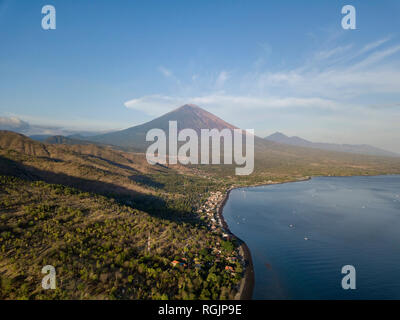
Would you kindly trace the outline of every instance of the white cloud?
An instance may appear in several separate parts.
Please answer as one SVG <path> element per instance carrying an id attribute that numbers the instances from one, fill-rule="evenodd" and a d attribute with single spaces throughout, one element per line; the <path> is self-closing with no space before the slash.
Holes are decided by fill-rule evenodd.
<path id="1" fill-rule="evenodd" d="M 218 110 L 222 117 L 233 112 L 244 110 L 265 110 L 288 109 L 301 111 L 305 109 L 314 110 L 317 115 L 322 111 L 339 111 L 344 112 L 350 107 L 358 111 L 363 109 L 362 103 L 355 102 L 358 98 L 373 94 L 400 94 L 400 68 L 395 68 L 396 61 L 389 64 L 382 64 L 381 62 L 400 51 L 400 45 L 382 49 L 380 48 L 391 39 L 387 37 L 368 44 L 357 50 L 352 44 L 322 50 L 314 54 L 312 59 L 300 68 L 275 72 L 249 72 L 234 80 L 227 71 L 221 71 L 215 80 L 215 87 L 202 94 L 192 95 L 165 95 L 157 94 L 136 98 L 126 102 L 125 106 L 129 108 L 139 110 L 152 116 L 160 115 L 186 103 L 194 103 L 211 110 Z M 233 94 L 225 91 L 217 91 L 226 84 L 227 79 L 237 82 L 242 92 Z M 357 63 L 344 65 L 342 63 L 353 50 L 355 52 L 351 58 L 359 57 Z M 165 74 L 172 77 L 172 72 L 162 69 Z"/>
<path id="2" fill-rule="evenodd" d="M 284 97 L 258 97 L 234 95 L 229 95 L 222 93 L 217 93 L 208 95 L 185 97 L 179 96 L 153 95 L 146 96 L 125 102 L 125 107 L 140 111 L 152 116 L 158 116 L 184 104 L 191 103 L 201 106 L 209 110 L 216 111 L 220 114 L 226 114 L 244 111 L 249 112 L 258 112 L 273 109 L 277 110 L 291 108 L 305 109 L 309 108 L 332 111 L 340 107 L 334 101 L 318 98 Z"/>
<path id="3" fill-rule="evenodd" d="M 223 87 L 225 83 L 229 78 L 229 76 L 228 72 L 225 71 L 221 71 L 218 76 L 216 82 L 216 87 L 219 88 Z"/>
<path id="4" fill-rule="evenodd" d="M 98 121 L 92 121 L 85 119 L 72 121 L 34 116 L 24 115 L 9 115 L 9 116 L 0 116 L 0 130 L 5 130 L 17 132 L 28 136 L 33 135 L 62 135 L 67 136 L 73 134 L 81 134 L 85 136 L 89 136 L 109 132 L 115 130 L 118 126 L 106 126 L 111 124 L 108 121 L 103 124 L 98 123 Z"/>
<path id="5" fill-rule="evenodd" d="M 315 55 L 315 59 L 318 60 L 324 60 L 329 59 L 338 55 L 343 54 L 349 52 L 353 46 L 352 44 L 348 44 L 350 45 L 336 47 L 331 49 L 318 51 Z"/>
<path id="6" fill-rule="evenodd" d="M 241 127 L 253 124 L 258 131 L 257 124 L 261 126 L 275 125 L 276 121 L 280 120 L 279 126 L 289 123 L 293 131 L 309 132 L 308 138 L 315 134 L 321 136 L 323 132 L 332 137 L 331 141 L 344 136 L 348 137 L 348 143 L 367 143 L 374 140 L 378 145 L 400 151 L 388 138 L 399 133 L 400 109 L 398 105 L 400 98 L 400 45 L 389 45 L 392 37 L 385 37 L 359 47 L 352 43 L 335 46 L 329 43 L 322 49 L 310 54 L 310 58 L 297 68 L 280 69 L 279 71 L 265 70 L 264 59 L 248 67 L 249 72 L 231 74 L 224 70 L 218 73 L 212 79 L 205 74 L 196 74 L 196 84 L 189 81 L 183 83 L 192 83 L 192 87 L 185 91 L 177 91 L 172 94 L 156 94 L 136 98 L 125 103 L 126 107 L 142 111 L 152 116 L 158 116 L 187 103 L 194 103 Z M 386 134 L 378 134 L 380 129 Z M 315 140 L 322 140 L 315 136 Z"/>
<path id="7" fill-rule="evenodd" d="M 150 96 L 145 96 L 127 101 L 124 104 L 127 108 L 137 110 L 143 112 L 148 115 L 153 116 L 158 116 L 164 113 L 176 108 L 180 105 L 185 103 L 181 98 L 177 97 L 173 97 L 162 95 L 148 95 Z"/>
<path id="8" fill-rule="evenodd" d="M 360 50 L 360 54 L 368 52 L 381 46 L 387 42 L 391 39 L 391 36 L 389 36 L 384 38 L 383 38 L 373 42 L 367 44 Z"/>
<path id="9" fill-rule="evenodd" d="M 158 69 L 164 76 L 168 78 L 173 76 L 173 73 L 169 70 L 166 68 L 162 66 L 161 65 Z"/>
<path id="10" fill-rule="evenodd" d="M 285 92 L 290 95 L 327 98 L 340 101 L 351 98 L 356 98 L 365 95 L 388 93 L 400 94 L 400 60 L 395 58 L 388 62 L 385 60 L 394 56 L 400 52 L 400 45 L 383 49 L 379 48 L 390 39 L 385 38 L 368 44 L 359 50 L 352 49 L 352 45 L 338 47 L 318 52 L 303 67 L 277 72 L 263 72 L 247 75 L 247 80 L 252 87 L 255 83 L 259 91 Z"/>
<path id="11" fill-rule="evenodd" d="M 400 51 L 400 45 L 398 45 L 384 50 L 378 51 L 373 53 L 365 59 L 356 64 L 353 68 L 354 69 L 361 69 L 375 64 L 390 56 L 391 56 Z"/>
<path id="12" fill-rule="evenodd" d="M 3 130 L 17 130 L 22 131 L 27 130 L 31 127 L 30 126 L 27 122 L 23 121 L 16 117 L 0 117 L 0 129 Z"/>

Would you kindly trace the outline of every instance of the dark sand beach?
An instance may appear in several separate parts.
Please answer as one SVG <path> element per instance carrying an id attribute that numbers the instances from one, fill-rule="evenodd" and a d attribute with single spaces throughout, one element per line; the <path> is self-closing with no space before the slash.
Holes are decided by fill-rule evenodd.
<path id="1" fill-rule="evenodd" d="M 240 253 L 244 259 L 245 265 L 245 271 L 244 276 L 240 284 L 240 288 L 237 295 L 237 299 L 242 300 L 248 300 L 252 299 L 253 292 L 255 279 L 254 276 L 254 271 L 251 253 L 246 243 L 232 233 L 229 228 L 223 216 L 223 209 L 229 197 L 229 195 L 232 189 L 229 189 L 226 194 L 224 198 L 219 206 L 218 212 L 219 218 L 221 222 L 224 229 L 238 241 L 239 245 L 239 249 Z"/>

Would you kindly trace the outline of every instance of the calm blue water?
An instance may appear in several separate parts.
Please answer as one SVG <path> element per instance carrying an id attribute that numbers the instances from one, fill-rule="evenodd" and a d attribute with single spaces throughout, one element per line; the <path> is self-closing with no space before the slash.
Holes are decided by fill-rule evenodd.
<path id="1" fill-rule="evenodd" d="M 374 177 L 318 177 L 309 181 L 239 189 L 233 190 L 224 209 L 224 216 L 232 232 L 245 241 L 251 250 L 255 273 L 254 299 L 400 299 L 400 176 L 378 176 Z M 344 265 L 353 265 L 356 269 L 356 290 L 343 290 L 341 286 L 342 275 L 341 270 Z"/>

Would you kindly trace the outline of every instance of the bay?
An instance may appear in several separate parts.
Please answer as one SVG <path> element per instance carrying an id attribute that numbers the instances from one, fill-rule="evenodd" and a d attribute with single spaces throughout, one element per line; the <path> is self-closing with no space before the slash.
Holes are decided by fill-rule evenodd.
<path id="1" fill-rule="evenodd" d="M 307 181 L 246 188 L 232 190 L 223 211 L 224 217 L 231 231 L 247 243 L 252 255 L 255 275 L 254 299 L 400 299 L 400 176 L 382 176 L 366 177 L 317 177 Z M 353 265 L 356 270 L 356 290 L 344 290 L 340 284 L 344 275 L 341 271 L 344 265 Z"/>

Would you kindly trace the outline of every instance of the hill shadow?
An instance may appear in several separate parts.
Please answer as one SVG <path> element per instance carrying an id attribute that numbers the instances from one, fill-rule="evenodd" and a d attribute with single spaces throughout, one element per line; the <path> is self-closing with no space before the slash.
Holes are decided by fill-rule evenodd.
<path id="1" fill-rule="evenodd" d="M 129 179 L 139 184 L 151 187 L 158 188 L 164 188 L 165 186 L 165 184 L 158 182 L 154 181 L 154 180 L 147 176 L 138 174 L 139 175 L 133 175 L 129 177 Z"/>
<path id="2" fill-rule="evenodd" d="M 93 158 L 98 159 L 118 168 L 123 169 L 137 173 L 139 173 L 139 171 L 134 168 L 118 163 L 104 158 L 99 156 L 93 155 L 84 155 L 87 156 L 89 158 Z"/>
<path id="3" fill-rule="evenodd" d="M 101 195 L 114 200 L 119 204 L 128 206 L 139 210 L 144 211 L 152 216 L 178 223 L 187 223 L 193 226 L 205 226 L 207 225 L 192 213 L 184 210 L 178 210 L 170 208 L 164 199 L 159 197 L 138 192 L 112 183 L 92 180 L 72 176 L 62 173 L 57 173 L 40 169 L 0 156 L 0 175 L 11 176 L 17 177 L 29 181 L 43 181 L 50 184 L 58 184 L 74 188 L 80 191 Z"/>

